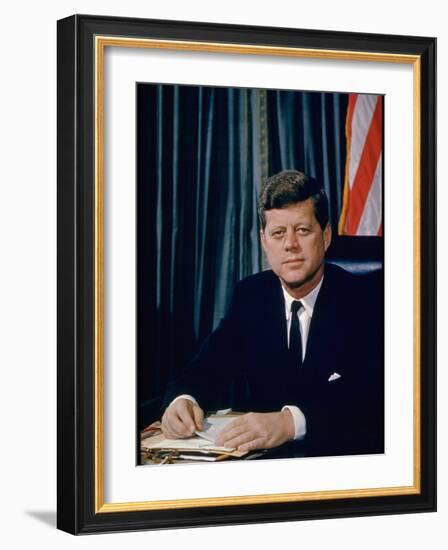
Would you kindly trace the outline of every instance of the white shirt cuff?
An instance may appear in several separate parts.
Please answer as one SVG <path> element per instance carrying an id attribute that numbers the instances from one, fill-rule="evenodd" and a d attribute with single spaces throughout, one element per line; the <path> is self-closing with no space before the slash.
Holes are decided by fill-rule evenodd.
<path id="1" fill-rule="evenodd" d="M 293 419 L 295 431 L 294 440 L 300 440 L 304 438 L 306 434 L 306 419 L 304 415 L 300 409 L 296 406 L 285 405 L 282 409 L 282 411 L 287 409 L 291 412 Z"/>
<path id="2" fill-rule="evenodd" d="M 194 403 L 194 404 L 199 406 L 198 403 L 193 396 L 187 394 L 183 394 L 178 396 L 170 403 L 169 407 L 170 406 L 176 402 L 177 400 L 182 399 L 180 398 L 186 399 Z"/>

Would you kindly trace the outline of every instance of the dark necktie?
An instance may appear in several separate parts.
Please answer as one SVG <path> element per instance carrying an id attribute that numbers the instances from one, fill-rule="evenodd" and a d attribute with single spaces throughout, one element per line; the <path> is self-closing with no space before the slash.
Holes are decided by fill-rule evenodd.
<path id="1" fill-rule="evenodd" d="M 298 317 L 298 313 L 303 306 L 300 301 L 294 300 L 291 304 L 291 320 L 289 338 L 289 350 L 295 361 L 297 361 L 298 366 L 302 366 L 302 345 L 300 329 L 300 325 Z"/>

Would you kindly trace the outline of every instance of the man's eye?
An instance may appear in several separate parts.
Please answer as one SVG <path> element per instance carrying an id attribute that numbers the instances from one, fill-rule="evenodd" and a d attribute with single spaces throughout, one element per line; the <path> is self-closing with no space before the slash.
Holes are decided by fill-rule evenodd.
<path id="1" fill-rule="evenodd" d="M 297 228 L 297 232 L 301 235 L 305 235 L 309 234 L 310 230 L 308 228 L 300 227 L 302 228 Z"/>
<path id="2" fill-rule="evenodd" d="M 284 232 L 280 230 L 276 231 L 275 230 L 272 234 L 273 237 L 275 238 L 279 238 L 283 236 Z"/>

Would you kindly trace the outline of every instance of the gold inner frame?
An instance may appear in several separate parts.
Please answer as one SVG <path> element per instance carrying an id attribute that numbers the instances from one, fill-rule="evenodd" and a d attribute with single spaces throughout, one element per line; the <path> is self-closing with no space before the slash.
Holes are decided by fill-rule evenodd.
<path id="1" fill-rule="evenodd" d="M 421 111 L 421 62 L 419 56 L 394 54 L 280 47 L 257 46 L 248 44 L 228 44 L 187 41 L 125 38 L 104 36 L 95 36 L 95 59 L 95 260 L 95 430 L 95 513 L 172 509 L 233 505 L 323 500 L 417 494 L 421 492 L 421 436 L 420 413 L 421 404 L 420 373 L 420 249 L 421 244 L 420 187 L 421 146 L 420 141 Z M 414 301 L 413 348 L 413 441 L 414 475 L 413 485 L 409 486 L 272 494 L 120 503 L 104 503 L 104 496 L 104 84 L 104 62 L 105 48 L 110 47 L 141 48 L 189 51 L 295 57 L 334 60 L 399 63 L 413 64 L 413 207 L 414 230 L 413 295 Z"/>

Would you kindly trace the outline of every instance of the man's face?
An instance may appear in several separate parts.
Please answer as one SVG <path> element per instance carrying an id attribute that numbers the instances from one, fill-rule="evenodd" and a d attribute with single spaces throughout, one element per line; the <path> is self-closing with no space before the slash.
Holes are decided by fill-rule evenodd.
<path id="1" fill-rule="evenodd" d="M 282 281 L 285 287 L 291 291 L 299 298 L 312 290 L 320 280 L 323 274 L 325 253 L 331 241 L 331 229 L 329 225 L 322 230 L 315 216 L 313 200 L 311 198 L 280 209 L 273 209 L 265 212 L 266 225 L 261 234 L 261 241 L 272 269 Z"/>

